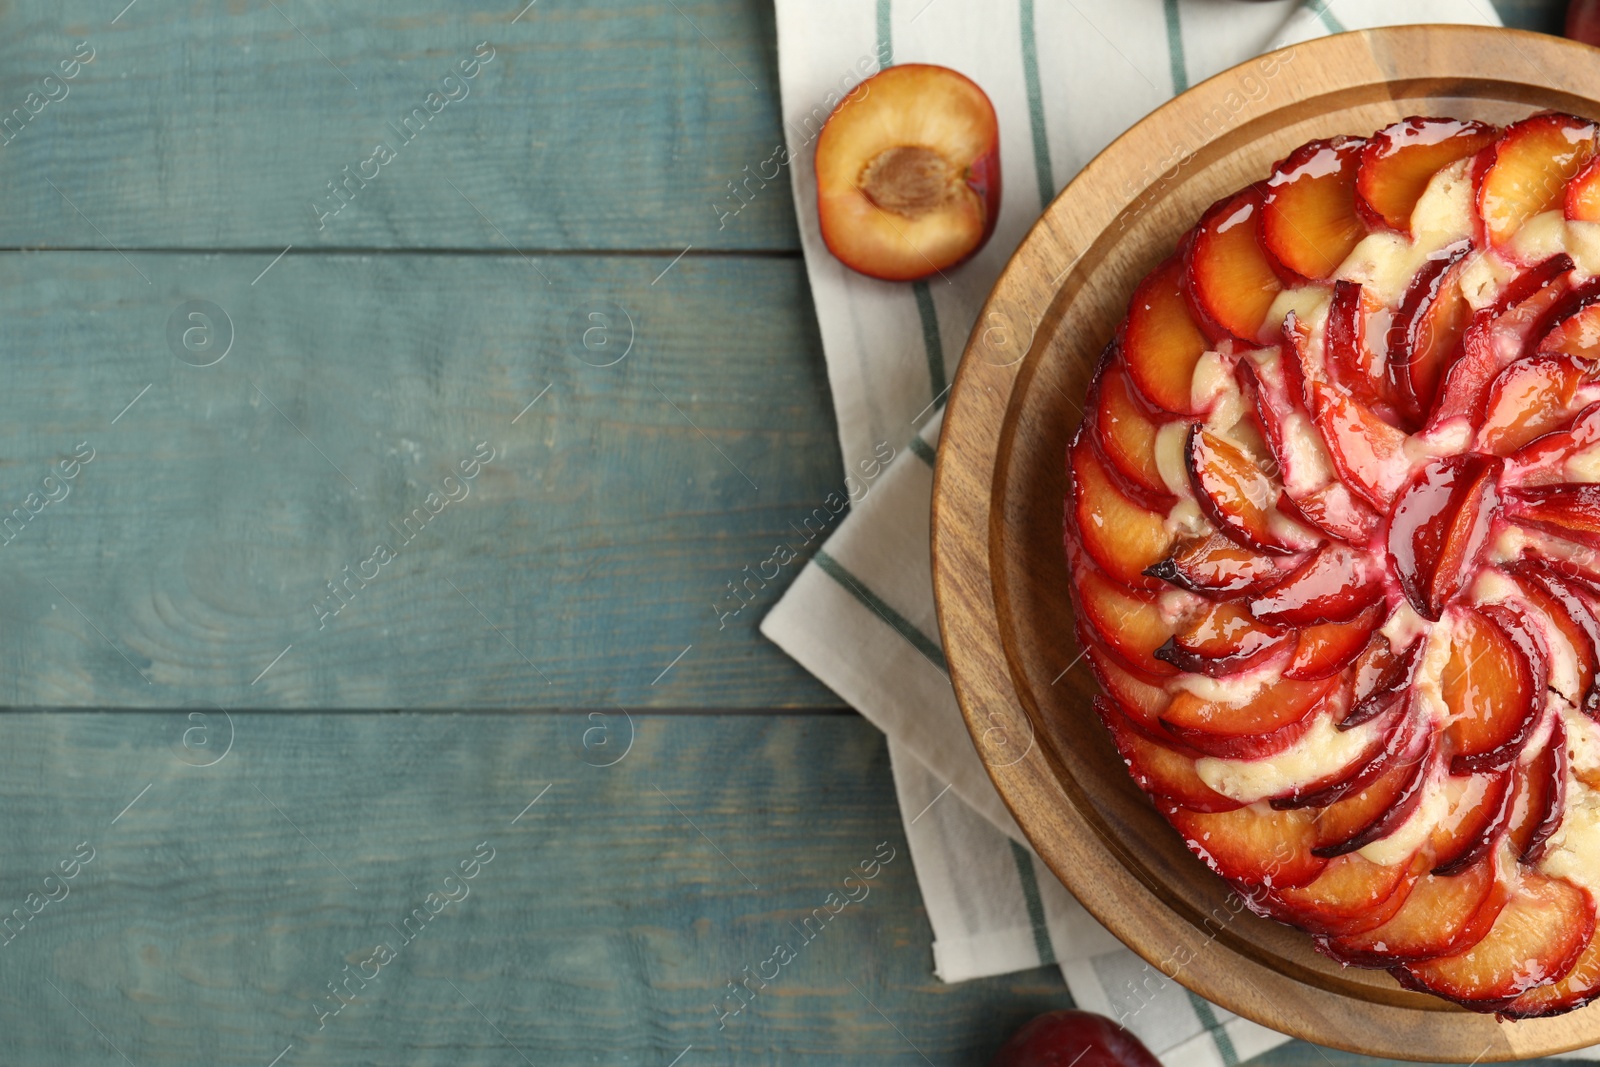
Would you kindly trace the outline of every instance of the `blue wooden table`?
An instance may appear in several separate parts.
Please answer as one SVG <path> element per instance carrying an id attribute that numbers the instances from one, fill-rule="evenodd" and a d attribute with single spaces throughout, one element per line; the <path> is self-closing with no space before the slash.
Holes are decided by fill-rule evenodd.
<path id="1" fill-rule="evenodd" d="M 755 632 L 778 588 L 724 627 L 712 607 L 732 579 L 835 487 L 840 456 L 788 190 L 775 184 L 724 227 L 713 209 L 729 179 L 780 139 L 773 16 L 764 0 L 546 0 L 497 8 L 422 0 L 359 7 L 300 0 L 9 0 L 0 4 L 0 693 L 0 848 L 0 1062 L 32 1064 L 640 1064 L 981 1063 L 1022 1020 L 1071 1000 L 1053 970 L 945 987 L 931 978 L 930 934 L 900 828 L 882 738 Z M 816 940 L 739 1017 L 718 1021 L 720 995 L 862 862 L 890 854 L 867 900 Z M 1500 4 L 1509 21 L 1549 29 L 1559 3 Z M 1340 1064 L 1355 1058 L 1294 1043 L 1264 1060 Z"/>

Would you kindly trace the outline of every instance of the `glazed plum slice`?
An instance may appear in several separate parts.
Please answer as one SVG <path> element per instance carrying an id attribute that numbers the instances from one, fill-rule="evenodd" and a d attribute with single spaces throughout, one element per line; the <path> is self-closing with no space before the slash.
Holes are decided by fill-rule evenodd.
<path id="1" fill-rule="evenodd" d="M 1357 175 L 1357 205 L 1370 223 L 1409 233 L 1412 212 L 1435 173 L 1457 161 L 1472 156 L 1494 142 L 1500 131 L 1483 123 L 1431 117 L 1409 117 L 1378 132 L 1363 147 Z"/>
<path id="2" fill-rule="evenodd" d="M 1231 338 L 1250 344 L 1262 339 L 1277 327 L 1267 322 L 1267 314 L 1284 285 L 1258 233 L 1265 193 L 1262 188 L 1254 185 L 1213 205 L 1197 226 L 1187 252 L 1187 289 L 1192 306 L 1209 335 L 1216 340 Z"/>
<path id="3" fill-rule="evenodd" d="M 1261 217 L 1261 238 L 1266 248 L 1288 272 L 1312 279 L 1325 279 L 1336 269 L 1367 231 L 1356 207 L 1356 178 L 1365 141 L 1359 138 L 1337 137 L 1304 145 L 1278 164 L 1267 182 Z"/>
<path id="4" fill-rule="evenodd" d="M 1595 907 L 1588 891 L 1561 880 L 1524 870 L 1519 884 L 1485 936 L 1468 950 L 1424 962 L 1400 965 L 1393 973 L 1405 985 L 1441 993 L 1466 1005 L 1492 1010 L 1502 1007 L 1530 989 L 1565 976 L 1573 967 L 1594 933 Z"/>
<path id="5" fill-rule="evenodd" d="M 1501 467 L 1500 461 L 1473 453 L 1430 460 L 1396 498 L 1390 518 L 1387 551 L 1389 565 L 1414 609 L 1426 619 L 1438 620 L 1446 604 L 1459 592 L 1487 541 L 1492 516 L 1499 501 L 1496 480 Z"/>

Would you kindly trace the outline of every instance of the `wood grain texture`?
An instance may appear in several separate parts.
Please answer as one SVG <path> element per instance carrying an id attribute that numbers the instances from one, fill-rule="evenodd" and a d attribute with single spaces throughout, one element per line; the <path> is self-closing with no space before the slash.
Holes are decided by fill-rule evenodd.
<path id="1" fill-rule="evenodd" d="M 900 826 L 882 735 L 857 717 L 639 716 L 633 751 L 610 769 L 584 765 L 585 716 L 235 714 L 233 750 L 209 768 L 228 727 L 221 715 L 79 714 L 0 716 L 0 745 L 27 753 L 2 779 L 0 915 L 47 891 L 41 882 L 85 840 L 95 856 L 0 952 L 6 1063 L 121 1063 L 110 1042 L 136 1064 L 262 1067 L 292 1043 L 280 1064 L 514 1064 L 567 1065 L 597 1063 L 666 1065 L 692 1044 L 681 1065 L 839 1062 L 893 1063 L 981 1063 L 1025 1018 L 1068 1001 L 1058 971 L 1034 971 L 950 988 L 930 977 L 929 932 Z M 833 917 L 744 1011 L 719 1028 L 712 1004 L 729 982 L 767 958 L 884 841 L 893 852 L 864 898 Z M 319 1032 L 313 1003 L 386 938 L 398 956 Z M 494 851 L 458 903 L 447 905 L 405 945 L 394 929 L 433 892 L 462 893 L 443 880 L 485 840 Z"/>
<path id="2" fill-rule="evenodd" d="M 788 579 L 752 577 L 780 539 L 810 554 L 800 526 L 836 487 L 839 463 L 813 318 L 800 264 L 790 260 L 683 260 L 652 286 L 663 265 L 624 256 L 563 259 L 547 284 L 515 257 L 414 255 L 288 257 L 252 286 L 269 257 L 89 253 L 0 254 L 0 314 L 7 322 L 0 416 L 0 516 L 24 509 L 57 463 L 86 441 L 95 458 L 0 547 L 0 705 L 161 708 L 196 699 L 233 707 L 838 707 L 838 700 L 755 630 Z M 191 367 L 167 346 L 168 313 L 189 298 L 211 299 L 233 321 L 233 349 L 215 366 Z M 460 501 L 429 517 L 425 503 L 482 441 L 497 452 Z M 608 351 L 583 349 L 587 310 L 621 307 Z M 592 366 L 624 345 L 631 316 L 632 350 L 613 367 Z M 366 563 L 378 542 L 394 548 L 392 563 Z M 430 520 L 419 534 L 405 520 L 420 506 Z"/>
<path id="3" fill-rule="evenodd" d="M 1403 27 L 1312 41 L 1226 73 L 1156 111 L 1107 149 L 1056 200 L 1008 266 L 981 316 L 1008 328 L 974 335 L 950 399 L 936 477 L 933 538 L 942 634 L 958 696 L 995 783 L 1040 852 L 1092 912 L 1153 964 L 1184 948 L 1196 956 L 1177 979 L 1216 1003 L 1281 1031 L 1359 1052 L 1466 1062 L 1547 1054 L 1600 1041 L 1600 1007 L 1552 1019 L 1505 1024 L 1399 988 L 1385 973 L 1340 968 L 1312 950 L 1308 936 L 1244 913 L 1212 938 L 1202 923 L 1226 906 L 1227 886 L 1192 857 L 1131 780 L 1088 705 L 1096 686 L 1082 660 L 1071 633 L 1070 583 L 1059 539 L 1065 446 L 1079 419 L 1085 383 L 1137 280 L 1171 251 L 1176 239 L 1215 198 L 1265 174 L 1274 161 L 1310 138 L 1372 131 L 1408 114 L 1433 113 L 1505 122 L 1544 107 L 1600 116 L 1600 79 L 1591 49 L 1534 34 L 1466 27 Z M 1160 177 L 1146 163 L 1175 149 L 1183 162 Z M 1037 741 L 1020 763 L 1011 756 L 1025 735 Z M 1268 87 L 1253 100 L 1243 77 Z M 985 740 L 1004 740 L 1004 752 L 986 750 Z"/>
<path id="4" fill-rule="evenodd" d="M 713 204 L 736 205 L 726 184 L 757 170 L 781 139 L 771 4 L 721 0 L 673 5 L 623 0 L 542 0 L 513 22 L 527 0 L 463 7 L 422 0 L 393 0 L 376 9 L 295 1 L 234 0 L 200 4 L 138 3 L 112 24 L 122 3 L 14 0 L 0 7 L 0 114 L 8 115 L 85 40 L 96 57 L 0 150 L 1 247 L 262 247 L 331 247 L 531 249 L 798 249 L 788 175 L 750 185 L 750 205 L 724 224 Z M 394 130 L 484 40 L 495 50 L 462 99 L 446 104 L 402 147 Z M 371 155 L 380 140 L 398 153 L 340 214 L 320 227 L 310 204 Z"/>

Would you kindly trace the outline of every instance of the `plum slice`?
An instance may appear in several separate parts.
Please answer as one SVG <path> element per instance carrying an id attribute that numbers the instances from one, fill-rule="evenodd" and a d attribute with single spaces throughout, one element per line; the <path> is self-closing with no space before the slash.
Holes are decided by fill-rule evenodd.
<path id="1" fill-rule="evenodd" d="M 1427 619 L 1438 621 L 1446 604 L 1458 593 L 1487 541 L 1491 520 L 1499 500 L 1495 482 L 1502 466 L 1501 461 L 1474 453 L 1430 459 L 1395 499 L 1389 521 L 1387 560 L 1413 608 Z"/>
<path id="2" fill-rule="evenodd" d="M 1168 557 L 1174 538 L 1162 514 L 1145 509 L 1124 495 L 1092 446 L 1090 435 L 1082 434 L 1073 447 L 1070 459 L 1072 478 L 1072 513 L 1085 550 L 1106 573 L 1124 585 L 1154 589 L 1160 587 L 1159 580 L 1145 576 L 1143 571 Z"/>
<path id="3" fill-rule="evenodd" d="M 1311 547 L 1309 532 L 1299 529 L 1275 507 L 1281 490 L 1241 447 L 1206 430 L 1200 423 L 1191 427 L 1185 454 L 1190 481 L 1201 509 L 1219 530 L 1246 547 L 1269 554 L 1289 554 Z"/>
<path id="4" fill-rule="evenodd" d="M 1159 409 L 1178 414 L 1199 414 L 1192 404 L 1192 380 L 1197 363 L 1207 349 L 1207 341 L 1193 317 L 1184 293 L 1185 266 L 1179 257 L 1173 257 L 1150 273 L 1135 290 L 1122 333 L 1123 358 L 1138 392 Z"/>
<path id="5" fill-rule="evenodd" d="M 1370 563 L 1370 557 L 1340 542 L 1328 541 L 1321 546 L 1287 578 L 1269 591 L 1250 599 L 1250 612 L 1264 622 L 1295 627 L 1324 623 L 1347 622 L 1383 599 L 1384 591 L 1381 576 Z"/>
<path id="6" fill-rule="evenodd" d="M 1347 621 L 1314 624 L 1299 630 L 1293 655 L 1283 670 L 1283 677 L 1298 679 L 1320 678 L 1341 671 L 1358 657 L 1367 646 L 1374 632 L 1384 619 L 1384 605 L 1375 603 Z"/>
<path id="7" fill-rule="evenodd" d="M 1172 700 L 1160 683 L 1161 679 L 1143 675 L 1130 669 L 1091 635 L 1080 633 L 1080 643 L 1085 646 L 1092 672 L 1105 692 L 1128 719 L 1132 721 L 1146 737 L 1166 733 L 1158 720 Z"/>
<path id="8" fill-rule="evenodd" d="M 1484 605 L 1456 613 L 1449 660 L 1443 669 L 1440 685 L 1442 698 L 1451 715 L 1443 731 L 1454 775 L 1504 767 L 1516 759 L 1544 707 L 1547 672 L 1547 653 L 1539 629 L 1521 609 L 1509 603 Z"/>
<path id="9" fill-rule="evenodd" d="M 1080 563 L 1073 569 L 1080 621 L 1115 655 L 1127 665 L 1148 676 L 1170 676 L 1176 673 L 1175 669 L 1152 654 L 1172 636 L 1174 627 L 1163 613 L 1155 596 L 1126 588 L 1093 567 Z"/>
<path id="10" fill-rule="evenodd" d="M 1591 718 L 1600 717 L 1600 623 L 1588 601 L 1577 590 L 1571 581 L 1548 563 L 1538 559 L 1525 559 L 1504 567 L 1520 584 L 1525 601 L 1548 619 L 1573 653 L 1576 692 L 1567 695 Z"/>
<path id="11" fill-rule="evenodd" d="M 1417 880 L 1402 907 L 1382 925 L 1361 933 L 1317 940 L 1319 948 L 1330 957 L 1348 964 L 1367 967 L 1387 967 L 1396 963 L 1438 957 L 1475 943 L 1497 916 L 1507 894 L 1493 857 L 1486 858 L 1464 871 L 1448 877 L 1426 873 Z"/>
<path id="12" fill-rule="evenodd" d="M 1260 224 L 1262 240 L 1267 250 L 1289 271 L 1309 279 L 1325 279 L 1340 265 L 1367 231 L 1357 211 L 1355 194 L 1357 173 L 1365 140 L 1349 136 L 1308 142 L 1278 164 L 1266 184 Z"/>
<path id="13" fill-rule="evenodd" d="M 1542 212 L 1563 207 L 1567 182 L 1576 175 L 1595 153 L 1595 126 L 1571 115 L 1543 113 L 1510 125 L 1491 149 L 1492 159 L 1478 189 L 1478 206 L 1490 244 L 1499 245 L 1509 240 L 1527 220 Z"/>
<path id="14" fill-rule="evenodd" d="M 1565 217 L 1571 221 L 1592 222 L 1600 221 L 1600 159 L 1591 159 L 1569 182 L 1564 196 L 1563 207 Z"/>
<path id="15" fill-rule="evenodd" d="M 1343 935 L 1364 932 L 1387 922 L 1403 905 L 1422 870 L 1419 863 L 1404 861 L 1386 865 L 1372 862 L 1357 854 L 1346 854 L 1333 859 L 1312 882 L 1300 887 L 1264 891 L 1260 899 L 1271 912 L 1315 934 Z"/>
<path id="16" fill-rule="evenodd" d="M 1430 117 L 1410 117 L 1389 126 L 1369 139 L 1362 151 L 1356 185 L 1358 207 L 1373 225 L 1381 224 L 1399 232 L 1410 233 L 1411 214 L 1435 172 L 1492 144 L 1500 130 L 1479 122 Z"/>
<path id="17" fill-rule="evenodd" d="M 1504 514 L 1517 522 L 1553 533 L 1591 547 L 1600 548 L 1600 483 L 1563 483 L 1559 484 L 1512 488 L 1506 492 Z"/>
<path id="18" fill-rule="evenodd" d="M 1446 996 L 1476 1010 L 1491 1011 L 1504 1006 L 1528 990 L 1560 979 L 1572 969 L 1595 930 L 1595 907 L 1588 891 L 1560 879 L 1546 877 L 1531 869 L 1523 869 L 1519 883 L 1486 935 L 1469 949 L 1432 960 L 1401 965 L 1391 972 L 1405 985 Z"/>
<path id="19" fill-rule="evenodd" d="M 1308 681 L 1283 679 L 1264 687 L 1243 703 L 1226 703 L 1202 698 L 1186 690 L 1177 693 L 1161 718 L 1162 724 L 1180 741 L 1206 754 L 1231 759 L 1259 758 L 1282 750 L 1303 735 L 1326 700 L 1338 693 L 1338 677 Z"/>
<path id="20" fill-rule="evenodd" d="M 1180 833 L 1189 849 L 1217 873 L 1240 885 L 1285 888 L 1308 884 L 1325 868 L 1327 861 L 1311 854 L 1313 816 L 1305 811 L 1275 811 L 1264 805 L 1252 805 L 1226 812 L 1205 813 L 1179 809 L 1167 813 L 1167 818 Z"/>
<path id="21" fill-rule="evenodd" d="M 1592 935 L 1570 970 L 1557 981 L 1527 990 L 1499 1009 L 1501 1015 L 1513 1018 L 1533 1018 L 1558 1014 L 1582 1006 L 1600 996 L 1600 938 Z"/>
<path id="22" fill-rule="evenodd" d="M 1259 621 L 1237 601 L 1224 601 L 1213 605 L 1155 652 L 1156 656 L 1183 670 L 1216 677 L 1236 673 L 1256 664 L 1289 645 L 1292 635 L 1280 628 Z"/>
<path id="23" fill-rule="evenodd" d="M 1506 457 L 1546 433 L 1569 423 L 1583 406 L 1580 390 L 1596 381 L 1600 368 L 1588 359 L 1567 353 L 1544 353 L 1517 359 L 1505 367 L 1490 384 L 1483 420 L 1478 428 L 1477 451 Z"/>
<path id="24" fill-rule="evenodd" d="M 1459 873 L 1488 855 L 1508 827 L 1514 810 L 1513 768 L 1464 776 L 1453 776 L 1444 784 L 1448 797 L 1448 807 L 1430 838 L 1434 874 L 1444 876 Z"/>
<path id="25" fill-rule="evenodd" d="M 1181 544 L 1170 557 L 1148 568 L 1145 574 L 1188 590 L 1209 596 L 1248 593 L 1268 587 L 1286 575 L 1275 560 L 1281 558 L 1261 554 L 1220 533 L 1213 533 Z"/>
<path id="26" fill-rule="evenodd" d="M 1143 505 L 1154 510 L 1166 510 L 1175 500 L 1161 475 L 1155 456 L 1156 437 L 1162 423 L 1151 414 L 1132 386 L 1119 358 L 1110 362 L 1102 372 L 1096 387 L 1094 406 L 1094 423 L 1098 431 L 1095 440 L 1115 471 L 1132 490 L 1131 495 Z"/>
<path id="27" fill-rule="evenodd" d="M 1284 285 L 1259 237 L 1259 220 L 1265 193 L 1260 186 L 1250 186 L 1210 207 L 1195 230 L 1186 255 L 1188 295 L 1201 320 L 1216 340 L 1231 337 L 1250 344 L 1264 340 L 1277 329 L 1277 323 L 1267 323 L 1268 312 Z"/>
<path id="28" fill-rule="evenodd" d="M 1120 755 L 1136 781 L 1145 792 L 1194 811 L 1217 812 L 1233 810 L 1243 806 L 1240 802 L 1215 791 L 1201 779 L 1195 768 L 1195 760 L 1200 754 L 1170 743 L 1153 740 L 1134 728 L 1117 706 L 1105 698 L 1098 695 L 1094 701 L 1095 710 L 1112 736 Z"/>
<path id="29" fill-rule="evenodd" d="M 1459 287 L 1462 265 L 1472 246 L 1464 241 L 1445 248 L 1426 261 L 1406 289 L 1399 308 L 1392 316 L 1386 337 L 1387 359 L 1386 368 L 1391 392 L 1405 398 L 1408 417 L 1419 422 L 1432 408 L 1442 375 L 1454 356 L 1473 313 Z"/>
<path id="30" fill-rule="evenodd" d="M 1566 733 L 1561 718 L 1555 715 L 1550 738 L 1532 761 L 1517 768 L 1517 782 L 1511 805 L 1508 836 L 1514 852 L 1522 863 L 1532 865 L 1539 861 L 1550 838 L 1559 826 L 1563 817 L 1568 770 Z"/>
<path id="31" fill-rule="evenodd" d="M 1404 453 L 1405 433 L 1381 419 L 1368 407 L 1320 382 L 1311 382 L 1310 386 L 1313 418 L 1345 483 L 1374 507 L 1386 512 L 1395 496 L 1410 476 L 1411 464 Z"/>

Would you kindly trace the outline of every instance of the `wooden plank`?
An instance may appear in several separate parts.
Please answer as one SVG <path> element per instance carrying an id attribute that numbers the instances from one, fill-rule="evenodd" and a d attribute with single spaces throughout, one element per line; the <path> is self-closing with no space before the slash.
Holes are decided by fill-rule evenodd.
<path id="1" fill-rule="evenodd" d="M 781 139 L 772 8 L 762 0 L 716 0 L 646 5 L 633 0 L 542 0 L 513 22 L 524 0 L 464 10 L 430 0 L 392 0 L 379 12 L 305 2 L 180 4 L 138 3 L 112 23 L 122 3 L 58 4 L 50 0 L 19 0 L 0 6 L 0 117 L 21 108 L 0 151 L 0 184 L 8 194 L 0 222 L 0 246 L 109 247 L 326 247 L 552 249 L 798 248 L 787 174 L 750 185 L 751 204 L 725 222 L 713 204 L 736 205 L 726 184 L 758 171 Z M 370 157 L 381 140 L 397 158 L 367 166 L 347 208 L 321 224 L 310 206 Z M 440 84 L 486 40 L 493 56 L 465 86 Z M 81 40 L 94 56 L 69 82 L 58 78 Z M 419 107 L 410 141 L 395 131 Z M 429 111 L 428 94 L 459 96 Z"/>
<path id="2" fill-rule="evenodd" d="M 905 1063 L 985 1063 L 1004 1036 L 1031 1015 L 1067 1003 L 1059 973 L 1052 969 L 948 987 L 932 979 L 929 937 L 879 734 L 855 716 L 638 716 L 632 752 L 609 769 L 584 765 L 583 734 L 595 725 L 583 716 L 234 714 L 232 748 L 220 758 L 229 722 L 144 713 L 0 716 L 0 744 L 14 756 L 0 785 L 6 863 L 0 870 L 0 907 L 29 909 L 28 894 L 55 895 L 0 951 L 1 1017 L 9 1063 L 121 1063 L 111 1044 L 136 1064 L 264 1065 L 292 1045 L 278 1065 L 521 1063 L 555 1064 L 667 1064 L 692 1045 L 680 1063 Z M 771 957 L 776 943 L 793 943 L 796 957 L 721 1029 L 712 1005 L 728 983 Z M 329 985 L 362 968 L 381 941 L 396 953 L 364 990 L 352 981 L 349 1005 L 318 1027 Z M 863 900 L 795 932 L 843 884 L 874 853 L 886 857 Z M 44 881 L 83 841 L 94 854 L 71 881 Z M 445 882 L 483 841 L 494 854 L 471 881 Z M 426 923 L 403 921 L 434 892 L 460 897 Z"/>
<path id="3" fill-rule="evenodd" d="M 516 257 L 405 255 L 287 257 L 253 284 L 267 256 L 50 253 L 0 255 L 6 357 L 0 387 L 0 516 L 13 518 L 0 557 L 0 705 L 149 708 L 195 698 L 231 707 L 838 707 L 837 699 L 755 631 L 799 562 L 765 585 L 752 578 L 781 539 L 810 554 L 798 525 L 835 490 L 840 468 L 819 346 L 798 260 L 683 260 L 652 284 L 663 264 L 626 256 L 561 259 L 548 286 Z M 234 333 L 231 350 L 214 366 L 167 337 L 173 310 L 188 299 L 209 299 L 219 339 L 224 308 Z M 473 480 L 445 482 L 483 441 L 495 456 Z M 80 445 L 94 453 L 69 482 L 57 470 Z M 589 313 L 611 315 L 610 348 L 600 347 Z M 727 617 L 735 580 L 755 602 Z M 430 514 L 429 493 L 469 495 Z"/>

